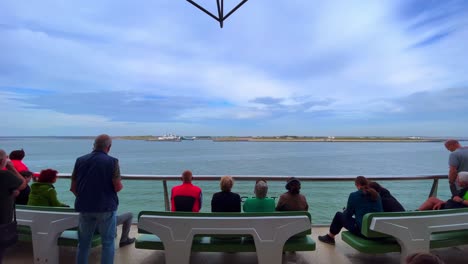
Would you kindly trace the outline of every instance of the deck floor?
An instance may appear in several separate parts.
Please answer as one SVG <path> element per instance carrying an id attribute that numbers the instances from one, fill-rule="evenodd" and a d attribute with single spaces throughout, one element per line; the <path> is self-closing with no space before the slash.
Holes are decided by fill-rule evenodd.
<path id="1" fill-rule="evenodd" d="M 325 264 L 332 263 L 356 263 L 368 264 L 399 263 L 400 253 L 380 254 L 376 255 L 359 253 L 345 243 L 337 235 L 336 246 L 331 246 L 318 241 L 317 236 L 327 233 L 328 227 L 312 227 L 312 237 L 316 241 L 317 245 L 316 251 L 310 252 L 306 252 L 288 253 L 283 256 L 283 263 Z M 163 251 L 144 250 L 138 249 L 131 245 L 122 248 L 118 248 L 118 240 L 116 240 L 116 249 L 115 264 L 140 263 L 165 263 Z M 233 263 L 252 264 L 257 263 L 256 253 L 192 253 L 191 259 L 190 263 L 197 264 L 218 263 L 235 264 Z M 6 253 L 4 264 L 10 264 L 33 263 L 33 254 L 31 244 L 25 243 L 21 243 L 9 249 Z M 456 264 L 467 263 L 466 258 L 468 251 L 468 246 L 450 248 L 433 250 L 432 252 L 438 255 L 448 264 Z M 75 263 L 74 259 L 76 252 L 75 248 L 62 247 L 60 250 L 60 263 Z M 100 247 L 92 249 L 89 264 L 99 263 L 100 255 Z M 131 231 L 131 236 L 135 236 L 136 232 L 136 227 L 134 224 Z"/>

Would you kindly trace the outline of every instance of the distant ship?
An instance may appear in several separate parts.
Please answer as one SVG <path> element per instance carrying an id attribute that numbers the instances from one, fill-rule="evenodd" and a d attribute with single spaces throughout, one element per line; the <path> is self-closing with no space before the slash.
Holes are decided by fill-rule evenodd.
<path id="1" fill-rule="evenodd" d="M 148 141 L 164 141 L 175 142 L 179 142 L 181 141 L 181 137 L 173 134 L 167 134 L 158 137 L 154 139 L 148 139 Z"/>
<path id="2" fill-rule="evenodd" d="M 195 137 L 188 137 L 182 136 L 181 139 L 184 140 L 194 140 L 197 138 Z"/>

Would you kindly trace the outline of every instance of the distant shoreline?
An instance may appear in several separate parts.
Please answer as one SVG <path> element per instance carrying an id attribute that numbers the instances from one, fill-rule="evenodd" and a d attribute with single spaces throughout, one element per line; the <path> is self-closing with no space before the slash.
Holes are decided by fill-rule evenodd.
<path id="1" fill-rule="evenodd" d="M 191 136 L 189 137 L 181 137 L 181 142 L 186 139 L 190 141 L 197 140 L 209 140 L 215 142 L 413 142 L 417 143 L 422 142 L 445 142 L 450 137 L 441 137 L 437 138 L 425 137 L 326 137 L 296 136 L 250 136 Z M 0 136 L 0 139 L 17 138 L 35 138 L 80 139 L 89 139 L 93 140 L 96 136 L 21 136 L 17 137 L 11 136 Z M 113 136 L 112 139 L 123 140 L 133 140 L 158 141 L 159 136 L 147 135 L 142 136 Z M 468 138 L 454 138 L 460 141 L 468 141 Z"/>
<path id="2" fill-rule="evenodd" d="M 443 142 L 447 139 L 443 138 L 435 138 L 391 137 L 297 137 L 293 136 L 275 137 L 219 137 L 202 136 L 198 137 L 195 137 L 194 140 L 211 140 L 214 142 Z M 114 139 L 136 140 L 157 141 L 157 136 L 119 136 Z"/>

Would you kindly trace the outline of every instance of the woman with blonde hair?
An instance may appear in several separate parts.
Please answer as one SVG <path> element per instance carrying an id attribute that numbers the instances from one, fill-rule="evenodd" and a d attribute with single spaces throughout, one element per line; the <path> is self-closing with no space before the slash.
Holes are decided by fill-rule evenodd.
<path id="1" fill-rule="evenodd" d="M 231 176 L 222 176 L 220 182 L 220 186 L 221 192 L 214 193 L 211 202 L 212 212 L 241 212 L 241 199 L 239 194 L 231 192 L 231 190 L 234 184 L 234 181 Z"/>
<path id="2" fill-rule="evenodd" d="M 356 191 L 350 194 L 348 199 L 347 206 L 344 212 L 337 212 L 334 217 L 330 226 L 329 233 L 317 238 L 322 242 L 334 245 L 335 241 L 334 237 L 340 232 L 343 227 L 345 228 L 355 235 L 361 235 L 361 231 L 362 219 L 365 214 L 372 212 L 382 212 L 383 210 L 381 198 L 377 191 L 369 187 L 369 181 L 363 176 L 358 176 L 355 180 Z"/>

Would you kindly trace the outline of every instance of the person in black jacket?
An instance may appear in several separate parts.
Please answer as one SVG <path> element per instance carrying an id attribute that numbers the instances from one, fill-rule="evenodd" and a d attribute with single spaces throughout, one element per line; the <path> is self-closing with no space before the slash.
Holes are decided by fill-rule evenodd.
<path id="1" fill-rule="evenodd" d="M 378 192 L 381 198 L 384 212 L 404 212 L 405 210 L 403 206 L 401 204 L 386 188 L 382 187 L 379 183 L 375 182 L 370 182 L 368 187 L 372 188 Z"/>
<path id="2" fill-rule="evenodd" d="M 220 185 L 221 191 L 214 194 L 211 201 L 212 212 L 241 212 L 241 199 L 239 194 L 231 192 L 234 182 L 231 176 L 223 176 L 220 181 Z"/>
<path id="3" fill-rule="evenodd" d="M 19 195 L 16 198 L 15 203 L 18 204 L 23 205 L 27 205 L 29 197 L 29 195 L 31 191 L 31 189 L 29 185 L 26 185 L 26 188 L 20 191 Z M 30 182 L 33 176 L 33 172 L 29 171 L 22 171 L 20 172 L 19 172 L 25 179 L 27 182 L 28 183 Z"/>

